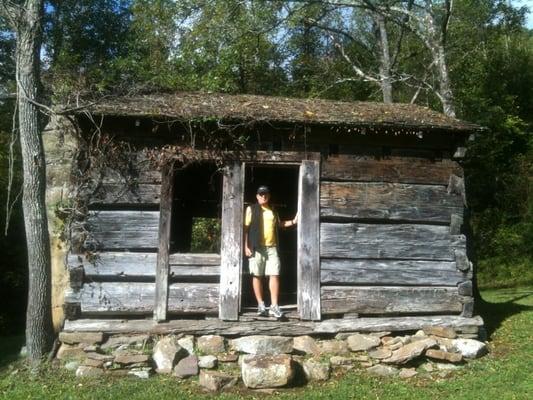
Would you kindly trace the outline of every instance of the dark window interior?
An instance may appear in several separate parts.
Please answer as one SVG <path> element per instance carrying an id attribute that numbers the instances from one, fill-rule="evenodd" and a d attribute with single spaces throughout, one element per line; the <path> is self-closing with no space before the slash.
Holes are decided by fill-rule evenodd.
<path id="1" fill-rule="evenodd" d="M 299 166 L 267 166 L 247 165 L 245 172 L 245 191 L 244 195 L 245 207 L 256 202 L 256 191 L 258 186 L 263 185 L 269 186 L 271 191 L 271 204 L 277 212 L 281 220 L 288 220 L 293 218 L 297 212 L 298 198 L 298 186 Z M 280 238 L 278 244 L 281 268 L 280 306 L 296 305 L 297 299 L 297 228 L 279 229 Z M 247 258 L 246 258 L 243 266 L 242 295 L 242 307 L 257 307 L 251 284 Z M 268 290 L 268 281 L 265 277 L 264 286 L 266 303 L 270 305 L 270 294 Z"/>
<path id="2" fill-rule="evenodd" d="M 170 251 L 182 253 L 220 253 L 220 239 L 222 188 L 222 173 L 214 163 L 195 163 L 178 169 L 175 174 L 170 244 Z"/>

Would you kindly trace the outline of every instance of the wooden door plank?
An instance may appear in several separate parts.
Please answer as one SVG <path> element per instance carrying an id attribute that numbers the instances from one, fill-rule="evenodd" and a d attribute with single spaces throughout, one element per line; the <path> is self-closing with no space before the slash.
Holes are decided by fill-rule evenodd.
<path id="1" fill-rule="evenodd" d="M 174 187 L 174 170 L 171 164 L 163 170 L 162 177 L 160 211 L 158 246 L 158 250 L 156 266 L 156 272 L 154 304 L 154 311 L 153 318 L 157 321 L 163 321 L 167 319 L 168 303 L 168 289 L 169 267 L 170 238 L 172 214 L 172 203 Z"/>
<path id="2" fill-rule="evenodd" d="M 243 213 L 244 173 L 244 168 L 242 163 L 234 163 L 225 167 L 223 183 L 222 216 L 221 241 L 220 297 L 219 312 L 219 318 L 223 320 L 238 320 L 240 297 L 242 262 Z"/>
<path id="3" fill-rule="evenodd" d="M 298 242 L 297 251 L 298 255 L 297 268 L 297 274 L 298 306 L 301 318 L 305 320 L 320 320 L 321 316 L 320 293 L 320 255 L 319 250 L 320 246 L 319 233 L 319 193 L 320 165 L 318 161 L 304 160 L 300 168 L 299 184 L 298 225 Z"/>

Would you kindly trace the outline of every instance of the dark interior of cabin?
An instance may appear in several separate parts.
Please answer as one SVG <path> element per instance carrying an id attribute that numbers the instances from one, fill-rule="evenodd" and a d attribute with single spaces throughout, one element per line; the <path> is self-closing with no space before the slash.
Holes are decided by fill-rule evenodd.
<path id="1" fill-rule="evenodd" d="M 297 211 L 298 201 L 298 177 L 299 171 L 298 166 L 263 165 L 247 165 L 245 172 L 245 186 L 244 201 L 246 206 L 256 202 L 256 190 L 261 185 L 268 185 L 271 191 L 271 204 L 278 213 L 281 220 L 293 219 Z M 279 230 L 279 252 L 281 268 L 280 306 L 295 306 L 297 302 L 297 228 L 288 228 Z M 252 289 L 247 260 L 245 260 L 243 266 L 242 295 L 242 307 L 257 307 L 256 301 Z M 268 290 L 268 282 L 266 279 L 264 283 L 266 304 L 270 305 L 270 294 Z"/>
<path id="2" fill-rule="evenodd" d="M 176 170 L 174 180 L 174 192 L 172 208 L 172 217 L 170 241 L 170 253 L 220 253 L 221 204 L 222 200 L 222 173 L 214 163 L 203 162 L 191 164 Z"/>

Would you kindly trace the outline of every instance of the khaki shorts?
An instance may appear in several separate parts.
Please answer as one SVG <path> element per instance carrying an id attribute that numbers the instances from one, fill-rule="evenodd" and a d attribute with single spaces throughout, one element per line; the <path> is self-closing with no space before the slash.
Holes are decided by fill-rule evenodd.
<path id="1" fill-rule="evenodd" d="M 257 276 L 263 276 L 280 275 L 280 262 L 276 246 L 271 246 L 265 247 L 261 246 L 256 249 L 254 255 L 249 258 L 249 266 L 250 274 Z"/>

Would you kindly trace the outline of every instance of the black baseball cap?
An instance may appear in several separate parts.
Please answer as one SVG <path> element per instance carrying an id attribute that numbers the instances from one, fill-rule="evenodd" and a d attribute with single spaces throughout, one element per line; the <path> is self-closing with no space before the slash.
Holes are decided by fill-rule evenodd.
<path id="1" fill-rule="evenodd" d="M 256 193 L 259 194 L 265 194 L 270 193 L 270 191 L 269 187 L 265 185 L 260 185 L 262 186 L 259 186 Z"/>

